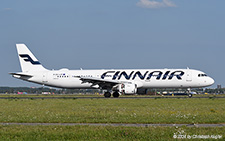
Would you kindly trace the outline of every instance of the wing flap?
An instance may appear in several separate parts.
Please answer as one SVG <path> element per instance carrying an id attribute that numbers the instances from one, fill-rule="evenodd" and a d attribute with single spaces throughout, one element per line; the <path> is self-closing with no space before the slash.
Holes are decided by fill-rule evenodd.
<path id="1" fill-rule="evenodd" d="M 110 89 L 114 86 L 121 83 L 121 82 L 114 80 L 107 80 L 94 77 L 83 77 L 77 76 L 82 82 L 83 83 L 91 83 L 93 87 L 94 86 L 95 86 L 97 85 L 103 89 L 107 89 L 108 88 Z"/>

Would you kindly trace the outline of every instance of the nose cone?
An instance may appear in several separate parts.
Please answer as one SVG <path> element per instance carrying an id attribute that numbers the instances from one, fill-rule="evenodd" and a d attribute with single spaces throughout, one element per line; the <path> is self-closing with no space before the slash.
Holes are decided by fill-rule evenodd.
<path id="1" fill-rule="evenodd" d="M 214 78 L 213 80 L 210 76 L 208 81 L 207 81 L 209 86 L 213 85 L 215 83 Z"/>

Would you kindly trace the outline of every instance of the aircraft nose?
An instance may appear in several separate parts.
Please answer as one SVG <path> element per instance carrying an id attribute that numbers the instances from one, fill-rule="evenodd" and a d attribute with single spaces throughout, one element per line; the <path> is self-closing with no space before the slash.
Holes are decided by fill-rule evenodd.
<path id="1" fill-rule="evenodd" d="M 210 76 L 208 83 L 210 84 L 208 85 L 213 85 L 215 83 L 214 78 L 213 80 Z"/>

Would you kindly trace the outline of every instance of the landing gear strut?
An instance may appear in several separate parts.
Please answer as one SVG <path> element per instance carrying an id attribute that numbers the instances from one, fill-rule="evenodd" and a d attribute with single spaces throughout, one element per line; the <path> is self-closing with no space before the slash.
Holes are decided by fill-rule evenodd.
<path id="1" fill-rule="evenodd" d="M 111 93 L 107 91 L 107 92 L 104 93 L 104 95 L 106 98 L 110 98 L 111 97 Z"/>
<path id="2" fill-rule="evenodd" d="M 191 98 L 192 96 L 191 89 L 190 88 L 186 89 L 188 90 L 188 97 Z"/>

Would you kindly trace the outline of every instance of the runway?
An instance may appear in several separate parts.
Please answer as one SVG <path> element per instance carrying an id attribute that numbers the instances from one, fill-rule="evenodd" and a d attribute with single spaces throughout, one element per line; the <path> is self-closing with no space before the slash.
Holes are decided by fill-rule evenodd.
<path id="1" fill-rule="evenodd" d="M 183 126 L 190 127 L 225 127 L 225 124 L 130 124 L 114 123 L 0 123 L 0 125 L 5 125 L 3 126 L 10 125 L 15 125 L 32 126 L 112 126 L 117 127 L 121 126 L 130 127 L 179 127 Z"/>
<path id="2" fill-rule="evenodd" d="M 175 96 L 171 96 L 155 97 L 139 97 L 141 96 L 137 97 L 126 97 L 112 98 L 114 97 L 108 98 L 103 97 L 105 96 L 99 97 L 83 97 L 77 96 L 71 97 L 73 96 L 65 97 L 30 97 L 32 96 L 27 97 L 23 96 L 25 97 L 20 97 L 21 96 L 17 97 L 0 97 L 0 99 L 168 99 L 166 98 L 171 99 L 181 99 L 190 98 L 188 97 L 183 97 Z M 212 99 L 217 98 L 215 99 L 220 98 L 225 98 L 225 96 L 215 97 L 205 97 L 201 96 L 203 97 L 190 97 L 193 98 L 206 98 L 204 99 L 208 98 Z"/>

